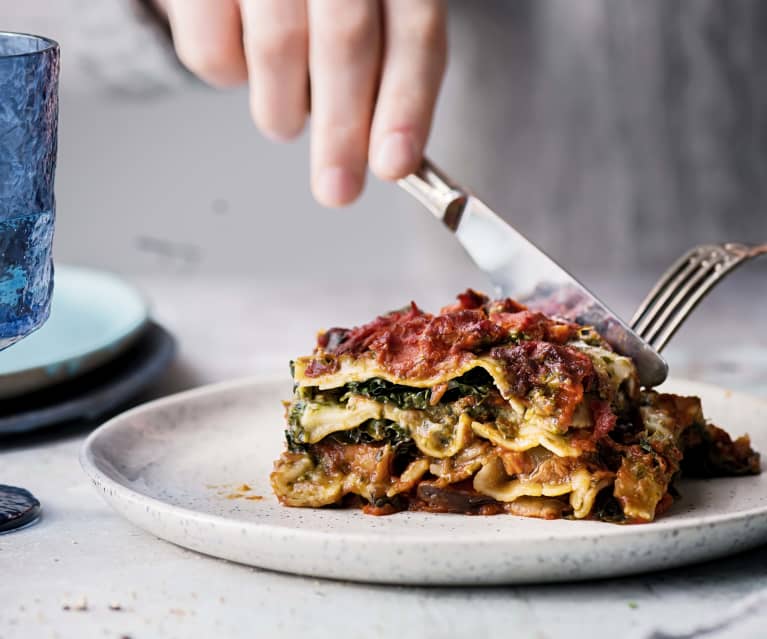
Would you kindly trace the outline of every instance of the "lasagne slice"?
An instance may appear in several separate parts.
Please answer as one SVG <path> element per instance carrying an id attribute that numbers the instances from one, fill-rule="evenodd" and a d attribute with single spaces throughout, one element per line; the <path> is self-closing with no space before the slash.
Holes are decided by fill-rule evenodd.
<path id="1" fill-rule="evenodd" d="M 287 447 L 270 475 L 274 491 L 283 505 L 300 507 L 357 506 L 372 514 L 388 514 L 405 509 L 470 514 L 506 513 L 543 518 L 592 518 L 626 523 L 651 521 L 673 502 L 672 480 L 681 472 L 699 476 L 758 474 L 760 460 L 745 436 L 733 442 L 725 432 L 704 420 L 699 399 L 641 390 L 633 361 L 615 353 L 593 329 L 532 312 L 511 299 L 493 301 L 470 289 L 435 316 L 413 305 L 352 329 L 335 328 L 320 333 L 314 354 L 293 361 L 294 396 L 286 405 Z"/>

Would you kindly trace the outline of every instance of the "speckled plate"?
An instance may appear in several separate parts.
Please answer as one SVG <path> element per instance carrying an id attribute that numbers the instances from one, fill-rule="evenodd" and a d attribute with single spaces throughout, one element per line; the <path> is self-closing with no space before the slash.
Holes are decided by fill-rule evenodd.
<path id="1" fill-rule="evenodd" d="M 78 377 L 116 358 L 138 339 L 148 324 L 149 315 L 147 302 L 140 293 L 126 282 L 112 274 L 85 268 L 56 265 L 50 318 L 40 329 L 6 350 L 0 351 L 0 399 L 15 397 Z"/>
<path id="2" fill-rule="evenodd" d="M 356 510 L 284 508 L 271 494 L 268 478 L 273 462 L 282 449 L 283 421 L 281 399 L 289 396 L 290 382 L 243 380 L 198 389 L 149 403 L 118 416 L 95 431 L 85 443 L 80 460 L 86 472 L 114 509 L 134 524 L 163 539 L 209 555 L 264 568 L 319 577 L 402 584 L 487 584 L 543 582 L 609 577 L 661 569 L 721 557 L 767 542 L 767 473 L 757 477 L 680 482 L 681 497 L 668 514 L 652 524 L 627 526 L 588 521 L 523 519 L 507 515 L 486 517 L 404 512 L 385 517 L 369 517 Z M 676 380 L 663 386 L 679 393 L 701 395 L 707 415 L 734 434 L 751 432 L 756 447 L 767 454 L 767 402 L 707 385 Z"/>

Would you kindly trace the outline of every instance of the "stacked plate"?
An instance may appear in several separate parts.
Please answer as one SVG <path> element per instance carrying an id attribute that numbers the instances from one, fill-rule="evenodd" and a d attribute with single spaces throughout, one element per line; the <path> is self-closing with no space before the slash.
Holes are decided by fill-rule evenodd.
<path id="1" fill-rule="evenodd" d="M 114 275 L 83 268 L 57 266 L 51 314 L 47 323 L 37 332 L 0 353 L 0 435 L 28 431 L 49 425 L 78 420 L 96 420 L 123 406 L 156 379 L 169 363 L 175 350 L 174 340 L 164 329 L 150 320 L 147 302 L 138 291 Z"/>

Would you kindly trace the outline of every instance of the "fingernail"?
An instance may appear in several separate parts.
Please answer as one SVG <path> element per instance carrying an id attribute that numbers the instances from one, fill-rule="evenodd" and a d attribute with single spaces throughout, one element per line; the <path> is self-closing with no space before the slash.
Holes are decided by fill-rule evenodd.
<path id="1" fill-rule="evenodd" d="M 387 134 L 380 143 L 374 157 L 374 169 L 379 175 L 393 179 L 400 178 L 413 170 L 418 160 L 417 151 L 411 135 L 401 132 L 393 132 Z"/>
<path id="2" fill-rule="evenodd" d="M 331 207 L 340 206 L 350 203 L 358 194 L 360 187 L 360 178 L 350 170 L 340 167 L 328 167 L 320 170 L 315 181 L 315 197 L 322 205 Z"/>

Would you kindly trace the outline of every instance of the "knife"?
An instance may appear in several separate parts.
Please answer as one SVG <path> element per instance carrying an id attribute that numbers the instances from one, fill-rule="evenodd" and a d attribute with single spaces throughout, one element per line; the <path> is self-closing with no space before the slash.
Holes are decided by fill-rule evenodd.
<path id="1" fill-rule="evenodd" d="M 425 158 L 418 171 L 400 180 L 399 184 L 419 201 L 450 229 L 475 263 L 489 278 L 500 297 L 513 297 L 531 309 L 581 324 L 593 326 L 617 352 L 631 358 L 636 365 L 640 381 L 646 387 L 658 386 L 667 378 L 668 366 L 664 359 L 634 332 L 602 302 L 563 268 L 491 210 L 487 205 L 451 180 Z"/>

